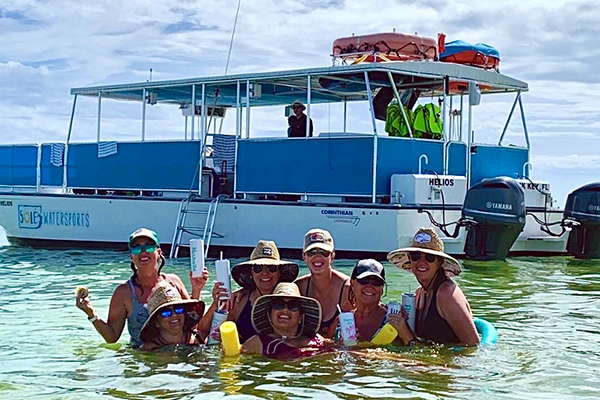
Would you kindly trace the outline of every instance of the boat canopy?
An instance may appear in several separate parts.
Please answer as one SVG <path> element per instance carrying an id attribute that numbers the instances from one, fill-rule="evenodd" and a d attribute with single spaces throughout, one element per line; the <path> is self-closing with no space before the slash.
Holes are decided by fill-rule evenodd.
<path id="1" fill-rule="evenodd" d="M 527 91 L 529 87 L 526 83 L 499 73 L 459 64 L 440 62 L 406 61 L 402 62 L 368 63 L 317 68 L 197 78 L 163 81 L 154 81 L 126 84 L 73 88 L 70 94 L 141 102 L 151 94 L 152 103 L 191 104 L 193 96 L 199 100 L 203 86 L 208 104 L 220 107 L 237 107 L 237 98 L 245 98 L 247 90 L 253 92 L 250 102 L 251 106 L 266 106 L 291 104 L 295 100 L 305 97 L 308 87 L 311 93 L 310 98 L 311 103 L 321 103 L 368 100 L 365 78 L 366 71 L 372 89 L 391 86 L 389 76 L 391 74 L 398 90 L 415 89 L 424 95 L 442 95 L 444 78 L 448 79 L 450 94 L 459 94 L 468 92 L 468 82 L 473 81 L 478 83 L 482 93 L 506 93 Z"/>

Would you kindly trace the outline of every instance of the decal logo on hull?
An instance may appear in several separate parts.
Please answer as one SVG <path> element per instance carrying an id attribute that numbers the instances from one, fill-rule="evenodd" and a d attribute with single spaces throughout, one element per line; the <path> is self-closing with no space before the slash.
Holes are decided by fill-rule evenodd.
<path id="1" fill-rule="evenodd" d="M 13 206 L 13 202 L 9 200 L 10 201 L 5 200 L 1 200 L 0 202 L 0 206 L 5 207 L 11 207 Z"/>
<path id="2" fill-rule="evenodd" d="M 49 226 L 76 227 L 81 227 L 88 228 L 90 225 L 90 217 L 89 213 L 85 213 L 68 211 L 43 211 L 41 205 L 18 205 L 18 211 L 19 227 L 25 229 L 38 229 L 44 225 Z"/>
<path id="3" fill-rule="evenodd" d="M 358 226 L 360 222 L 361 218 L 357 216 L 354 216 L 354 212 L 351 210 L 342 210 L 322 209 L 321 214 L 326 216 L 327 218 L 332 219 L 334 223 L 338 223 L 351 224 L 354 226 Z"/>
<path id="4" fill-rule="evenodd" d="M 19 227 L 25 229 L 39 229 L 42 225 L 42 206 L 18 205 L 18 211 Z"/>

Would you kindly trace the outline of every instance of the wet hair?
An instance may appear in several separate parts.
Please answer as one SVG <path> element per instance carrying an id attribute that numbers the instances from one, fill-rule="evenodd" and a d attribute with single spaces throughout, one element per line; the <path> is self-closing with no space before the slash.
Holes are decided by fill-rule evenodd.
<path id="1" fill-rule="evenodd" d="M 137 273 L 138 272 L 134 262 L 132 261 L 130 264 L 130 268 L 132 269 L 133 273 L 130 279 L 131 279 L 132 282 L 134 286 L 140 288 L 142 295 L 144 291 L 142 286 L 139 282 L 138 276 Z M 166 263 L 166 259 L 163 253 L 160 256 L 160 264 L 158 270 L 158 274 L 160 277 L 162 268 L 164 267 Z"/>

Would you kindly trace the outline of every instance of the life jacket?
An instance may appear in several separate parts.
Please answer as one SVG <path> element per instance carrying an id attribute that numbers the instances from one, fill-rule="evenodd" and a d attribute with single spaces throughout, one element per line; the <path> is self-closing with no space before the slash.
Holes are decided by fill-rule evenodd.
<path id="1" fill-rule="evenodd" d="M 405 137 L 409 137 L 409 130 L 407 126 L 399 105 L 397 101 L 393 100 L 389 105 L 387 109 L 386 121 L 385 130 L 390 136 Z M 405 106 L 403 106 L 406 118 L 412 128 L 413 122 L 413 112 Z"/>
<path id="2" fill-rule="evenodd" d="M 427 103 L 429 104 L 420 105 L 413 111 L 413 137 L 417 138 L 436 139 L 443 139 L 443 124 L 441 118 L 440 108 L 433 103 Z"/>

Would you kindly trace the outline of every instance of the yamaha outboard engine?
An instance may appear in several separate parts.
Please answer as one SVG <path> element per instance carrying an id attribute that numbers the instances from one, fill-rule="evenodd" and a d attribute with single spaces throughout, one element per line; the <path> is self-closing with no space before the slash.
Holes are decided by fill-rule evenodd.
<path id="1" fill-rule="evenodd" d="M 465 246 L 465 253 L 467 257 L 477 260 L 504 260 L 507 254 L 525 225 L 526 213 L 523 190 L 514 179 L 505 177 L 486 179 L 471 187 L 467 192 L 462 212 L 463 219 L 475 221 L 467 226 L 467 236 Z"/>
<path id="2" fill-rule="evenodd" d="M 567 252 L 572 255 L 578 258 L 600 258 L 600 181 L 583 186 L 569 194 L 564 212 L 565 219 L 576 221 L 569 235 L 567 246 Z"/>

